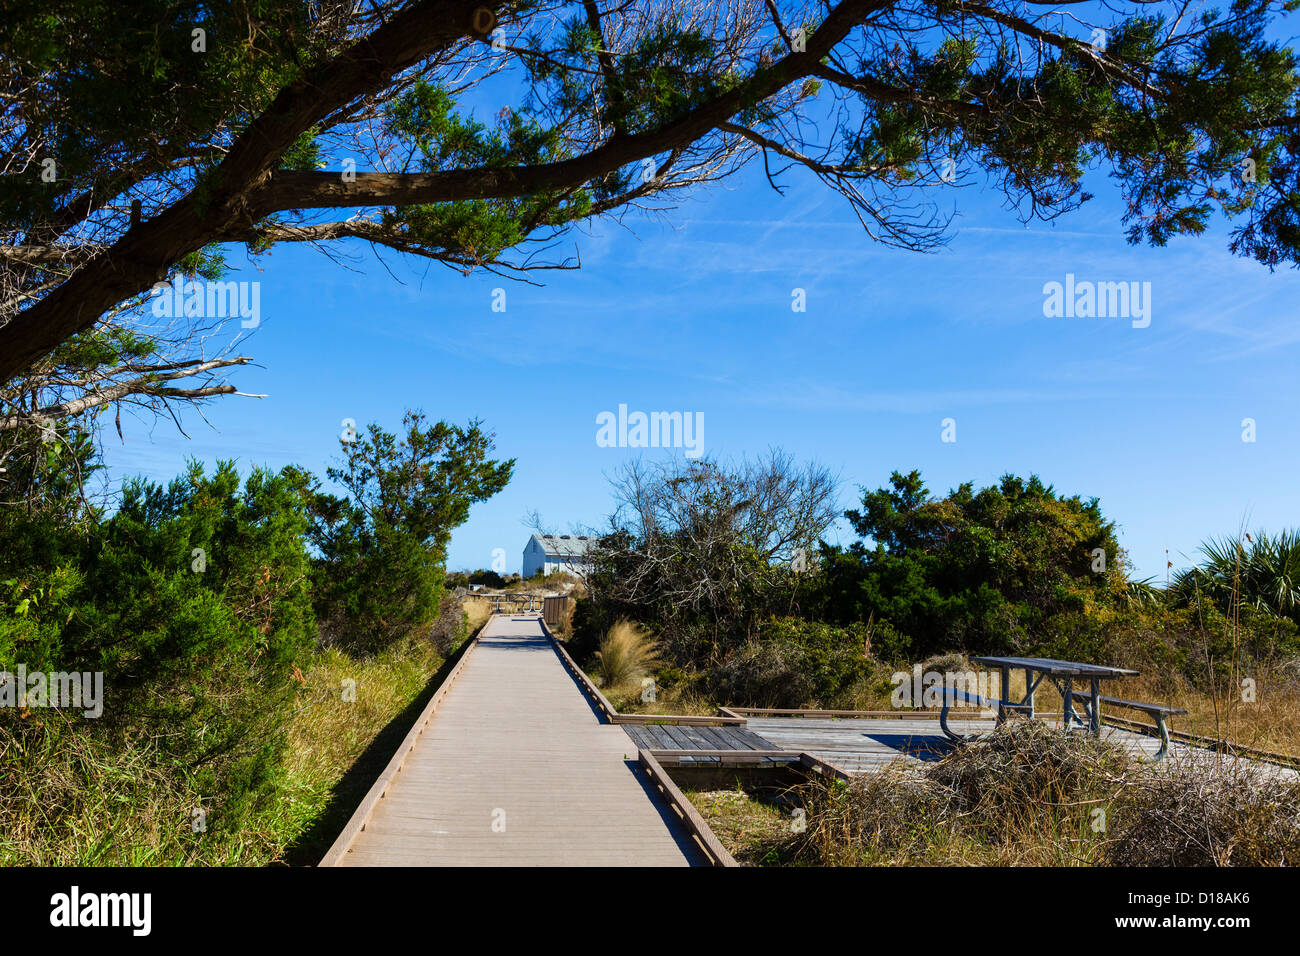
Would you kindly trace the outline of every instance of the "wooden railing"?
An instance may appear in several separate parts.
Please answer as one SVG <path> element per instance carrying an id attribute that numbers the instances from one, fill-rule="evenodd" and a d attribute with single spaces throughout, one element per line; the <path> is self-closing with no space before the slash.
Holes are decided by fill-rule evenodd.
<path id="1" fill-rule="evenodd" d="M 556 650 L 563 664 L 575 678 L 585 693 L 594 701 L 601 712 L 610 723 L 617 723 L 619 713 L 603 694 L 574 661 L 563 644 L 556 638 L 543 620 L 542 625 L 544 632 Z"/>
<path id="2" fill-rule="evenodd" d="M 542 613 L 544 606 L 545 594 L 488 594 L 469 592 L 469 597 L 492 602 L 493 606 L 493 613 L 523 614 Z"/>
<path id="3" fill-rule="evenodd" d="M 770 763 L 799 764 L 801 768 L 847 782 L 853 780 L 852 775 L 805 751 L 791 750 L 681 750 L 651 749 L 646 751 L 662 764 L 675 765 L 734 767 L 745 767 Z"/>
<path id="4" fill-rule="evenodd" d="M 866 718 L 925 719 L 938 719 L 940 710 L 898 710 L 876 711 L 767 708 L 731 707 L 718 707 L 721 712 L 729 716 L 746 718 L 752 717 Z M 986 712 L 980 708 L 973 707 L 967 712 L 954 708 L 954 712 L 967 717 L 974 717 Z"/>
<path id="5" fill-rule="evenodd" d="M 689 751 L 640 749 L 637 760 L 647 773 L 651 781 L 714 867 L 736 867 L 737 863 L 690 801 L 673 782 L 663 767 L 663 763 L 683 764 L 687 758 L 694 761 L 707 760 L 720 766 L 736 766 L 757 765 L 768 762 L 798 763 L 803 769 L 848 783 L 851 776 L 814 756 L 800 751 Z"/>
<path id="6" fill-rule="evenodd" d="M 746 717 L 726 712 L 727 708 L 718 708 L 724 712 L 723 716 L 655 714 L 627 714 L 619 712 L 571 657 L 563 643 L 559 641 L 543 621 L 542 626 L 545 633 L 552 643 L 564 664 L 587 694 L 596 702 L 597 706 L 610 723 L 638 725 L 653 724 L 673 724 L 689 726 L 744 726 L 748 723 Z"/>
<path id="7" fill-rule="evenodd" d="M 739 865 L 718 839 L 704 819 L 670 778 L 651 751 L 638 750 L 638 762 L 648 775 L 652 786 L 657 790 L 713 866 L 718 867 L 735 867 Z"/>
<path id="8" fill-rule="evenodd" d="M 1300 757 L 1245 746 L 1229 741 L 1167 728 L 1168 736 L 1173 740 L 1233 756 L 1240 756 L 1295 769 L 1300 769 Z M 1102 713 L 1102 721 L 1121 728 L 1158 736 L 1160 730 L 1154 725 Z"/>

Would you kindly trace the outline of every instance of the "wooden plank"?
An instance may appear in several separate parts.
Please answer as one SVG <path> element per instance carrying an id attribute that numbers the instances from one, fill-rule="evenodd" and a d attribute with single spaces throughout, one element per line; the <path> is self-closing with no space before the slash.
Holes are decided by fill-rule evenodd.
<path id="1" fill-rule="evenodd" d="M 1144 711 L 1153 714 L 1176 715 L 1186 715 L 1188 710 L 1165 705 L 1139 702 L 1103 695 L 1098 698 L 1102 703 Z"/>
<path id="2" fill-rule="evenodd" d="M 655 746 L 655 742 L 643 727 L 635 726 L 627 726 L 623 728 L 638 748 L 645 747 L 647 748 Z"/>
<path id="3" fill-rule="evenodd" d="M 402 768 L 354 819 L 322 865 L 685 865 L 715 862 L 670 791 L 648 780 L 636 756 L 641 750 L 623 729 L 600 719 L 538 619 L 496 616 L 485 627 L 472 651 L 458 662 L 453 690 L 439 689 L 440 704 L 419 736 L 404 747 Z"/>
<path id="4" fill-rule="evenodd" d="M 396 777 L 437 708 L 467 663 L 478 642 L 477 636 L 462 650 L 460 659 L 425 707 L 399 746 L 395 754 L 366 795 L 330 849 L 322 859 L 320 866 L 331 866 L 338 865 L 357 836 L 361 833 L 374 809 Z"/>
<path id="5" fill-rule="evenodd" d="M 733 749 L 741 750 L 749 748 L 736 745 L 731 739 L 730 735 L 715 728 L 688 728 L 688 734 L 693 746 L 697 748 L 726 750 Z"/>
<path id="6" fill-rule="evenodd" d="M 681 749 L 676 740 L 668 734 L 666 725 L 645 725 L 644 729 L 651 739 L 655 741 L 657 747 L 664 749 Z"/>
<path id="7" fill-rule="evenodd" d="M 743 745 L 738 745 L 734 738 L 741 730 L 728 728 L 724 729 L 704 727 L 692 729 L 691 738 L 701 746 L 716 749 L 752 749 Z"/>
<path id="8" fill-rule="evenodd" d="M 811 717 L 817 718 L 828 717 L 865 717 L 881 719 L 904 719 L 913 718 L 938 720 L 940 710 L 906 710 L 872 711 L 760 708 L 729 707 L 720 709 L 727 713 L 743 717 L 766 716 Z"/>
<path id="9" fill-rule="evenodd" d="M 645 724 L 667 724 L 687 726 L 744 726 L 748 720 L 742 716 L 669 715 L 625 713 L 619 712 L 614 721 L 618 723 Z"/>
<path id="10" fill-rule="evenodd" d="M 1126 676 L 1135 676 L 1140 673 L 1133 669 L 1043 658 L 984 656 L 969 657 L 970 663 L 1021 670 L 1026 669 L 1055 676 L 1078 676 L 1108 679 Z"/>
<path id="11" fill-rule="evenodd" d="M 681 749 L 687 750 L 710 749 L 710 741 L 699 735 L 698 727 L 664 727 L 665 730 L 669 731 L 669 735 L 681 745 Z"/>
<path id="12" fill-rule="evenodd" d="M 771 743 L 758 734 L 747 729 L 737 729 L 729 734 L 730 739 L 741 741 L 748 747 L 755 750 L 771 749 Z"/>
<path id="13" fill-rule="evenodd" d="M 651 748 L 647 751 L 661 761 L 689 759 L 695 760 L 709 758 L 753 763 L 774 759 L 790 760 L 799 758 L 801 751 L 781 749 L 757 751 L 745 750 L 692 750 Z"/>

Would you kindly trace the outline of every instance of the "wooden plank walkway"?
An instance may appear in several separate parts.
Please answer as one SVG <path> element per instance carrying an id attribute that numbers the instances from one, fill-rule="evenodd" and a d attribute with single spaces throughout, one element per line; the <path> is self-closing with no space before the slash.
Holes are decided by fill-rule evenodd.
<path id="1" fill-rule="evenodd" d="M 708 861 L 637 765 L 637 748 L 619 726 L 603 722 L 560 660 L 537 617 L 513 618 L 498 616 L 490 620 L 400 769 L 354 836 L 346 831 L 324 862 L 328 865 L 614 865 L 645 866 L 704 865 Z"/>
<path id="2" fill-rule="evenodd" d="M 717 750 L 726 751 L 739 750 L 760 751 L 781 749 L 758 735 L 743 728 L 658 725 L 621 725 L 636 747 L 649 750 Z"/>
<path id="3" fill-rule="evenodd" d="M 939 758 L 951 748 L 951 743 L 941 732 L 936 719 L 879 718 L 764 717 L 750 716 L 747 727 L 780 749 L 804 751 L 846 772 L 854 774 L 877 770 L 899 759 L 917 765 L 923 760 Z M 955 718 L 950 723 L 955 731 L 966 733 L 977 732 L 991 725 L 991 721 Z"/>
<path id="4" fill-rule="evenodd" d="M 803 751 L 851 774 L 875 771 L 897 760 L 915 766 L 924 761 L 939 759 L 955 745 L 943 734 L 934 718 L 772 717 L 749 716 L 748 728 L 781 749 Z M 1153 736 L 1106 725 L 1102 731 L 1105 738 L 1127 749 L 1139 758 L 1148 759 L 1158 750 L 1159 740 Z M 953 730 L 962 733 L 977 733 L 993 729 L 994 721 L 990 718 L 952 718 L 949 723 Z M 1213 760 L 1214 754 L 1175 741 L 1170 748 L 1170 760 Z M 1293 776 L 1296 771 L 1248 760 L 1270 773 Z"/>

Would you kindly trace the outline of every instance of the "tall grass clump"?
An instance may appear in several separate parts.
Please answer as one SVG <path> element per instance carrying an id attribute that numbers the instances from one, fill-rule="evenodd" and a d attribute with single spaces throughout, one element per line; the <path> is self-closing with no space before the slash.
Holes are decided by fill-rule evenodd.
<path id="1" fill-rule="evenodd" d="M 1293 866 L 1300 863 L 1300 780 L 1281 776 L 1266 766 L 1243 759 L 1223 758 L 1192 759 L 1184 756 L 1159 772 L 1143 773 L 1129 783 L 1113 811 L 1112 838 L 1108 845 L 1107 863 L 1122 866 Z"/>
<path id="2" fill-rule="evenodd" d="M 947 791 L 923 775 L 892 765 L 877 772 L 857 776 L 852 782 L 816 780 L 798 794 L 806 809 L 805 830 L 793 839 L 793 856 L 800 861 L 828 866 L 897 865 L 930 865 L 952 855 L 960 856 L 961 835 L 957 827 L 957 806 Z"/>
<path id="3" fill-rule="evenodd" d="M 812 781 L 792 795 L 808 808 L 807 827 L 793 848 L 796 859 L 818 865 L 936 864 L 941 865 L 1077 865 L 1098 862 L 1104 846 L 1105 827 L 1094 827 L 1093 809 L 1106 809 L 1119 787 L 1127 759 L 1117 747 L 1081 734 L 1065 734 L 1036 721 L 1016 721 L 1001 727 L 984 740 L 957 748 L 942 759 L 916 771 L 899 764 L 848 782 Z"/>
<path id="4" fill-rule="evenodd" d="M 657 645 L 647 631 L 636 623 L 626 620 L 619 620 L 609 629 L 595 655 L 595 673 L 603 687 L 613 687 L 633 681 L 650 674 L 659 664 Z"/>
<path id="5" fill-rule="evenodd" d="M 492 615 L 493 611 L 491 602 L 482 598 L 468 597 L 462 600 L 461 605 L 466 616 L 466 623 L 468 634 L 472 636 L 485 625 Z"/>
<path id="6" fill-rule="evenodd" d="M 795 861 L 820 865 L 956 865 L 1279 866 L 1300 862 L 1300 781 L 1256 762 L 1204 753 L 1185 754 L 1157 764 L 1136 762 L 1117 746 L 1079 733 L 1065 733 L 1036 721 L 1017 721 L 918 770 L 899 764 L 844 782 L 814 779 L 789 795 L 807 809 L 807 827 L 783 848 Z"/>
<path id="7" fill-rule="evenodd" d="M 927 778 L 951 793 L 968 827 L 980 828 L 990 840 L 1036 831 L 1059 809 L 1095 806 L 1114 795 L 1130 760 L 1120 747 L 1083 733 L 1065 733 L 1039 720 L 1015 720 L 1005 724 L 976 745 L 959 747 L 924 771 Z"/>

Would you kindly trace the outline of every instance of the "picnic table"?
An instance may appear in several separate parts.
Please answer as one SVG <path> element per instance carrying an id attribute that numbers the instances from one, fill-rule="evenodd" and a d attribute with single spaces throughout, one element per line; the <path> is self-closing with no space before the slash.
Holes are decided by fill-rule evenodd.
<path id="1" fill-rule="evenodd" d="M 970 662 L 998 669 L 1001 676 L 998 700 L 973 699 L 975 695 L 957 693 L 957 697 L 968 702 L 994 707 L 998 724 L 1005 720 L 1008 712 L 1019 712 L 1033 718 L 1035 712 L 1035 693 L 1040 683 L 1046 679 L 1058 688 L 1063 700 L 1064 725 L 1068 728 L 1072 720 L 1085 727 L 1095 736 L 1100 736 L 1101 681 L 1137 675 L 1137 670 L 1044 658 L 991 657 L 970 657 Z M 1011 698 L 1010 679 L 1012 670 L 1024 670 L 1026 691 L 1022 699 L 1018 701 Z M 1074 710 L 1074 701 L 1078 698 L 1088 718 L 1086 723 Z M 1088 691 L 1076 691 L 1074 685 L 1075 678 L 1088 682 Z"/>
<path id="2" fill-rule="evenodd" d="M 1101 695 L 1101 681 L 1139 675 L 1134 669 L 1042 658 L 983 656 L 969 658 L 971 662 L 998 669 L 1001 675 L 999 699 L 989 700 L 969 691 L 946 689 L 940 723 L 945 734 L 955 740 L 967 740 L 969 736 L 952 731 L 947 724 L 948 710 L 957 701 L 995 709 L 997 723 L 1001 724 L 1009 713 L 1021 713 L 1032 718 L 1035 714 L 1035 691 L 1045 678 L 1058 688 L 1063 700 L 1063 726 L 1068 729 L 1072 721 L 1087 729 L 1094 737 L 1101 737 L 1101 703 L 1143 711 L 1155 719 L 1160 745 L 1154 760 L 1164 759 L 1170 744 L 1166 718 L 1176 714 L 1185 714 L 1187 710 L 1160 704 L 1148 703 Z M 1010 677 L 1013 670 L 1024 670 L 1026 692 L 1018 702 L 1010 697 Z M 1087 722 L 1074 711 L 1074 700 L 1079 701 L 1087 717 Z M 1075 679 L 1087 682 L 1087 690 L 1075 690 Z"/>

